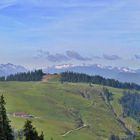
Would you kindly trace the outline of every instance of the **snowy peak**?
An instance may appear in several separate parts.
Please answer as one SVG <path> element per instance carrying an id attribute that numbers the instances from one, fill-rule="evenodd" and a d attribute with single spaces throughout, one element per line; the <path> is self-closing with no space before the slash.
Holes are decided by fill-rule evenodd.
<path id="1" fill-rule="evenodd" d="M 139 85 L 140 81 L 140 70 L 134 70 L 127 67 L 118 67 L 106 66 L 98 64 L 86 65 L 87 64 L 79 65 L 66 64 L 62 65 L 58 65 L 44 69 L 44 72 L 49 73 L 60 73 L 66 71 L 70 71 L 84 73 L 92 75 L 99 75 L 107 78 L 111 78 L 122 81 L 123 82 L 131 82 L 138 83 Z"/>
<path id="2" fill-rule="evenodd" d="M 116 67 L 108 66 L 104 66 L 100 64 L 86 65 L 85 64 L 79 65 L 67 64 L 63 64 L 61 65 L 57 65 L 50 67 L 47 68 L 50 69 L 56 69 L 61 70 L 74 68 L 79 67 L 84 68 L 88 67 L 89 68 L 93 68 L 105 70 L 109 70 L 121 72 L 128 73 L 136 73 L 136 70 L 131 69 L 127 67 Z"/>
<path id="3" fill-rule="evenodd" d="M 63 64 L 61 65 L 57 65 L 53 67 L 57 69 L 61 69 L 73 67 L 75 66 L 72 64 Z"/>
<path id="4" fill-rule="evenodd" d="M 121 73 L 122 72 L 131 73 L 136 73 L 136 71 L 126 67 L 123 67 L 119 69 Z"/>

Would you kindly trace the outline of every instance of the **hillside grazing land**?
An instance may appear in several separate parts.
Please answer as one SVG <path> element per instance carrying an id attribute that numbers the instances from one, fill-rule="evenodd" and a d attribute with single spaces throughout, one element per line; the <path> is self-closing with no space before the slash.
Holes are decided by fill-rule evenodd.
<path id="1" fill-rule="evenodd" d="M 120 89 L 107 87 L 112 94 L 113 99 L 109 101 L 110 104 L 113 109 L 113 111 L 103 99 L 101 95 L 102 90 L 104 86 L 96 85 L 91 85 L 84 83 L 60 83 L 57 76 L 51 80 L 50 78 L 45 82 L 0 82 L 0 94 L 3 94 L 6 100 L 7 104 L 6 109 L 7 107 L 8 114 L 12 114 L 14 113 L 26 115 L 27 114 L 31 115 L 31 119 L 33 120 L 33 124 L 37 127 L 40 132 L 43 130 L 45 135 L 45 139 L 51 139 L 52 136 L 54 140 L 108 140 L 108 139 L 112 133 L 121 137 L 125 136 L 127 132 L 126 128 L 119 122 L 117 118 L 121 118 L 123 111 L 122 105 L 120 104 L 120 100 L 123 95 L 123 89 Z M 13 127 L 16 131 L 18 129 L 22 129 L 24 122 L 28 118 L 14 115 L 9 115 Z M 137 127 L 137 122 L 133 119 L 129 117 L 122 118 L 124 123 L 129 130 L 133 132 Z M 72 130 L 77 130 L 71 132 L 64 136 L 68 132 Z"/>

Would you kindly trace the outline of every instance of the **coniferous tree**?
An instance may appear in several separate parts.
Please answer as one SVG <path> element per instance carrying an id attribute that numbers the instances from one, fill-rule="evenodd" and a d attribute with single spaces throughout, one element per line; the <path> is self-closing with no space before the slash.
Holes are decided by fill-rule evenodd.
<path id="1" fill-rule="evenodd" d="M 6 103 L 4 99 L 3 94 L 0 98 L 0 140 L 14 140 L 13 132 L 11 127 L 9 123 L 10 123 L 10 122 L 7 116 L 6 111 L 5 105 Z"/>
<path id="2" fill-rule="evenodd" d="M 34 70 L 36 71 L 27 72 L 26 74 L 26 72 L 14 74 L 12 74 L 6 77 L 5 80 L 6 81 L 38 81 L 42 80 L 42 78 L 44 74 L 42 70 Z M 0 80 L 1 82 L 4 78 L 0 78 Z"/>
<path id="3" fill-rule="evenodd" d="M 91 76 L 86 74 L 73 72 L 65 72 L 61 73 L 61 83 L 68 82 L 78 83 L 79 82 L 86 83 L 97 84 L 105 86 L 109 86 L 117 88 L 128 89 L 140 90 L 140 85 L 133 83 L 128 83 L 126 82 L 124 83 L 114 79 L 108 79 L 101 76 L 95 75 L 96 76 Z"/>
<path id="4" fill-rule="evenodd" d="M 138 131 L 139 135 L 138 135 L 136 140 L 140 140 L 140 127 L 138 127 Z"/>
<path id="5" fill-rule="evenodd" d="M 137 121 L 138 122 L 140 122 L 140 113 L 139 115 L 140 109 L 140 96 L 139 92 L 133 91 L 124 91 L 123 94 L 122 99 L 121 97 L 120 102 L 123 108 L 123 117 L 127 117 L 125 116 L 131 117 Z"/>
<path id="6" fill-rule="evenodd" d="M 111 135 L 110 139 L 108 140 L 120 140 L 120 138 L 119 137 L 115 135 Z"/>
<path id="7" fill-rule="evenodd" d="M 23 130 L 25 138 L 25 140 L 44 140 L 44 136 L 42 131 L 42 133 L 39 137 L 37 130 L 36 132 L 36 128 L 32 125 L 32 121 L 28 120 L 27 120 L 24 126 L 24 130 Z"/>
<path id="8" fill-rule="evenodd" d="M 39 140 L 44 140 L 44 136 L 43 131 L 39 137 Z"/>
<path id="9" fill-rule="evenodd" d="M 3 75 L 1 78 L 0 76 L 0 81 L 5 81 L 5 77 Z"/>

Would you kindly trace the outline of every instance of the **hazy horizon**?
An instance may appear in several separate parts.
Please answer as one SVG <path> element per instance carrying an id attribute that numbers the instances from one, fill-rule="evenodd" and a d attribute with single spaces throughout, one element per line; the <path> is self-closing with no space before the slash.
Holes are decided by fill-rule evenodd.
<path id="1" fill-rule="evenodd" d="M 80 65 L 84 63 L 87 64 L 99 64 L 113 66 L 134 68 L 132 69 L 140 68 L 140 39 L 139 41 L 140 33 L 140 19 L 139 15 L 140 11 L 140 1 L 133 2 L 129 0 L 128 1 L 114 0 L 68 0 L 70 1 L 62 0 L 39 0 L 0 0 L 0 43 L 1 41 L 0 50 L 0 63 L 10 63 L 22 65 L 30 69 L 62 64 L 73 64 Z"/>

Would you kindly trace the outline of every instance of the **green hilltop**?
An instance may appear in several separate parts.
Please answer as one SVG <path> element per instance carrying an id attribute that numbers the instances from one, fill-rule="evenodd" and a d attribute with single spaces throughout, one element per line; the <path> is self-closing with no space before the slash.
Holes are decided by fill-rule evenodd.
<path id="1" fill-rule="evenodd" d="M 112 94 L 113 98 L 109 103 L 103 99 L 102 92 L 103 86 L 99 85 L 82 83 L 63 83 L 59 82 L 60 76 L 56 76 L 49 77 L 45 82 L 45 80 L 38 82 L 0 82 L 0 94 L 3 94 L 7 102 L 6 106 L 9 117 L 11 121 L 12 127 L 16 130 L 22 129 L 23 126 L 26 119 L 31 118 L 34 124 L 39 132 L 43 131 L 45 136 L 45 140 L 49 140 L 52 138 L 55 140 L 108 140 L 112 134 L 124 137 L 128 131 L 132 132 L 136 130 L 137 126 L 137 122 L 133 119 L 128 117 L 123 118 L 121 117 L 123 110 L 121 105 L 120 100 L 123 95 L 123 89 L 119 89 L 115 88 L 107 87 Z"/>

